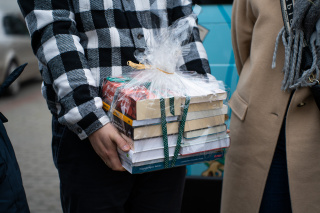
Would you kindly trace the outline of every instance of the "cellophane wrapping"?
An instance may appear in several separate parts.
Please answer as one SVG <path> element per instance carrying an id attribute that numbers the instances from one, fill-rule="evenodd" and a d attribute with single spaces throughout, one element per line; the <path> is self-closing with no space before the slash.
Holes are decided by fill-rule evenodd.
<path id="1" fill-rule="evenodd" d="M 104 107 L 108 114 L 112 123 L 131 147 L 130 151 L 126 153 L 118 149 L 120 159 L 124 167 L 131 173 L 141 173 L 178 166 L 191 164 L 223 158 L 225 148 L 229 147 L 230 142 L 225 122 L 228 110 L 227 101 L 227 93 L 223 83 L 210 74 L 199 74 L 195 71 L 180 70 L 179 65 L 184 55 L 189 54 L 190 48 L 188 44 L 193 29 L 196 24 L 196 15 L 192 14 L 178 20 L 170 26 L 154 32 L 146 38 L 147 47 L 144 52 L 136 52 L 135 56 L 139 64 L 128 62 L 128 66 L 133 67 L 133 72 L 125 75 L 108 77 L 104 80 L 102 92 Z"/>

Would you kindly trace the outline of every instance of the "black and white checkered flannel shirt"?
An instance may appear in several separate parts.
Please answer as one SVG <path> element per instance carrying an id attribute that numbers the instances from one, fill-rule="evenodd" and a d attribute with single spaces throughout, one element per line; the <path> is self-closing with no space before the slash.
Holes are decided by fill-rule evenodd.
<path id="1" fill-rule="evenodd" d="M 152 29 L 163 27 L 159 18 L 167 17 L 167 26 L 177 19 L 192 13 L 191 0 L 18 0 L 22 12 L 25 18 L 31 37 L 33 50 L 39 61 L 39 67 L 43 80 L 42 93 L 46 100 L 51 113 L 56 116 L 61 124 L 66 125 L 82 139 L 94 132 L 110 121 L 107 115 L 102 108 L 102 101 L 99 95 L 103 79 L 109 76 L 115 76 L 132 71 L 132 68 L 127 66 L 127 60 L 137 62 L 134 56 L 134 51 L 143 49 L 146 45 L 146 37 L 151 34 Z M 196 71 L 200 73 L 210 72 L 206 53 L 200 39 L 198 29 L 195 25 L 191 42 L 191 52 L 180 60 L 179 68 L 183 70 Z"/>

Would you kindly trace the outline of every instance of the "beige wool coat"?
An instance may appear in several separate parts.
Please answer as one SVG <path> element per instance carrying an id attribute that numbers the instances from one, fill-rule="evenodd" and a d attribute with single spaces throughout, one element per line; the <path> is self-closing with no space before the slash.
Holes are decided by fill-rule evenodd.
<path id="1" fill-rule="evenodd" d="M 224 174 L 221 213 L 258 213 L 268 173 L 290 96 L 289 92 L 280 91 L 283 78 L 284 45 L 280 42 L 277 58 L 277 65 L 275 69 L 271 68 L 272 60 L 276 37 L 283 25 L 280 4 L 280 0 L 234 0 L 232 23 L 232 40 L 237 68 L 240 76 L 237 88 L 230 100 L 229 105 L 232 110 L 230 129 L 231 145 L 226 155 L 225 172 Z M 286 139 L 287 161 L 290 193 L 293 213 L 320 213 L 320 114 L 309 88 L 297 89 L 293 96 L 288 110 L 286 122 Z"/>

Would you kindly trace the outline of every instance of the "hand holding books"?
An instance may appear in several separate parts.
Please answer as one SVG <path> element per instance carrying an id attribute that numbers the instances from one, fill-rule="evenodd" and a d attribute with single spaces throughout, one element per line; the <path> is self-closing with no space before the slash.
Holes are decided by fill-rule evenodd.
<path id="1" fill-rule="evenodd" d="M 146 37 L 151 39 L 146 41 L 148 45 L 145 52 L 137 54 L 136 57 L 141 64 L 127 63 L 138 70 L 127 75 L 115 76 L 105 79 L 101 95 L 104 102 L 104 108 L 108 112 L 112 123 L 122 134 L 131 147 L 129 153 L 118 148 L 119 155 L 123 166 L 131 173 L 139 173 L 182 165 L 191 164 L 223 157 L 223 149 L 229 146 L 230 142 L 226 131 L 225 118 L 228 108 L 224 103 L 227 95 L 222 82 L 218 81 L 210 74 L 203 75 L 192 71 L 182 71 L 177 69 L 178 61 L 184 54 L 188 54 L 188 45 L 184 45 L 192 29 L 196 23 L 193 15 L 181 19 L 166 29 L 151 36 Z"/>
<path id="2" fill-rule="evenodd" d="M 116 171 L 123 171 L 125 170 L 122 165 L 119 158 L 117 151 L 117 147 L 121 149 L 122 151 L 127 152 L 130 150 L 130 146 L 128 144 L 121 136 L 116 128 L 110 123 L 109 123 L 91 135 L 89 137 L 90 142 L 95 151 L 105 163 L 108 167 Z"/>

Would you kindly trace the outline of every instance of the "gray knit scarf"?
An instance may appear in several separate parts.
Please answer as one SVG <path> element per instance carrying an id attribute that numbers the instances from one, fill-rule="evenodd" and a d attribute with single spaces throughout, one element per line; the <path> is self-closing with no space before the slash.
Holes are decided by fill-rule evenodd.
<path id="1" fill-rule="evenodd" d="M 276 68 L 276 58 L 279 41 L 281 36 L 285 49 L 285 60 L 283 69 L 284 77 L 281 89 L 285 91 L 290 91 L 302 87 L 311 86 L 317 83 L 309 80 L 310 75 L 314 75 L 315 79 L 319 79 L 320 55 L 320 0 L 295 0 L 293 17 L 290 32 L 286 32 L 285 27 L 282 28 L 277 37 L 275 47 L 272 64 L 272 68 Z"/>

